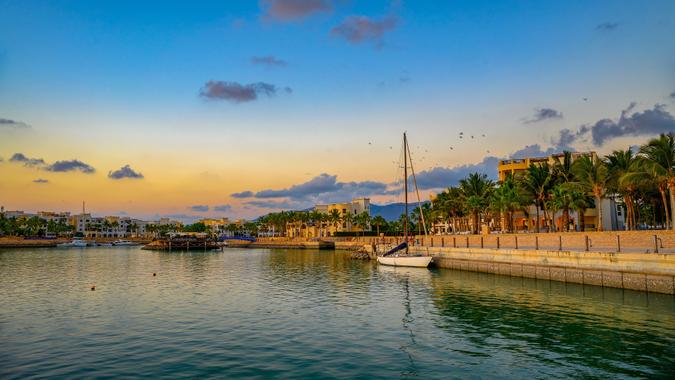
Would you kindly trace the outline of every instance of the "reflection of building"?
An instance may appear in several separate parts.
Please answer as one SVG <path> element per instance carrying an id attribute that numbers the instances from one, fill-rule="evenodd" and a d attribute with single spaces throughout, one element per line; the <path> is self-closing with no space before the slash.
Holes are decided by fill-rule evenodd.
<path id="1" fill-rule="evenodd" d="M 499 180 L 504 181 L 508 175 L 517 176 L 525 172 L 530 165 L 539 165 L 548 164 L 551 168 L 558 162 L 563 162 L 564 153 L 551 155 L 546 157 L 500 160 L 498 167 Z M 624 216 L 614 199 L 608 198 L 602 199 L 603 223 L 604 230 L 615 230 L 624 228 Z M 528 216 L 522 212 L 516 212 L 514 216 L 514 227 L 518 230 L 533 230 L 536 226 L 536 208 L 532 204 L 527 211 Z M 598 210 L 594 207 L 585 210 L 584 217 L 585 228 L 589 230 L 593 230 L 597 228 L 598 218 Z M 590 155 L 592 158 L 597 159 L 596 152 L 571 152 L 571 158 L 572 162 L 581 157 Z M 563 219 L 560 211 L 554 216 L 554 222 L 558 230 L 562 229 Z M 550 225 L 550 221 L 545 220 L 542 210 L 539 211 L 540 225 L 543 229 Z M 578 219 L 578 214 L 576 210 L 570 210 L 570 221 L 576 223 Z M 580 228 L 575 225 L 574 229 Z"/>
<path id="2" fill-rule="evenodd" d="M 371 231 L 369 222 L 364 229 L 355 219 L 361 214 L 365 213 L 370 217 L 370 207 L 369 198 L 358 198 L 346 203 L 337 203 L 325 205 L 316 205 L 313 210 L 323 216 L 318 220 L 309 220 L 289 222 L 286 227 L 286 235 L 289 237 L 302 237 L 306 238 L 332 236 L 339 232 L 354 232 Z"/>

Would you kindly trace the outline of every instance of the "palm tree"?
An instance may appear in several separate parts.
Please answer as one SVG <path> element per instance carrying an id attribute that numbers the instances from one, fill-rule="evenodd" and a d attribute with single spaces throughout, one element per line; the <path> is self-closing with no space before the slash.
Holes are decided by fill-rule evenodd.
<path id="1" fill-rule="evenodd" d="M 487 205 L 487 200 L 494 186 L 493 182 L 487 178 L 487 175 L 478 173 L 471 173 L 467 178 L 460 180 L 460 188 L 463 196 L 465 209 L 472 214 L 473 220 L 473 233 L 479 233 L 479 221 L 480 213 L 484 210 Z"/>
<path id="2" fill-rule="evenodd" d="M 626 174 L 620 178 L 620 184 L 624 186 L 633 186 L 645 189 L 654 188 L 658 190 L 666 218 L 666 228 L 668 228 L 670 223 L 670 213 L 668 203 L 668 175 L 661 165 L 657 164 L 642 157 L 638 156 L 638 162 L 637 169 L 631 172 Z"/>
<path id="3" fill-rule="evenodd" d="M 569 231 L 569 226 L 570 216 L 569 211 L 572 206 L 573 202 L 573 197 L 572 193 L 568 187 L 563 184 L 557 184 L 551 191 L 550 204 L 552 209 L 557 210 L 562 210 L 563 214 L 562 226 L 561 231 Z"/>
<path id="4" fill-rule="evenodd" d="M 671 132 L 667 134 L 662 134 L 657 138 L 651 140 L 645 145 L 640 148 L 640 153 L 653 163 L 659 166 L 659 169 L 667 179 L 670 199 L 670 218 L 671 229 L 675 229 L 675 133 Z"/>
<path id="5" fill-rule="evenodd" d="M 552 175 L 548 164 L 544 162 L 544 163 L 538 165 L 533 163 L 528 167 L 524 174 L 519 180 L 520 186 L 525 192 L 531 196 L 534 202 L 536 211 L 536 233 L 541 231 L 539 212 L 540 208 L 543 208 L 544 215 L 544 219 L 547 220 L 546 200 L 552 183 Z"/>
<path id="6" fill-rule="evenodd" d="M 625 150 L 616 150 L 605 157 L 608 169 L 608 178 L 607 187 L 610 192 L 617 193 L 621 195 L 626 208 L 626 218 L 628 229 L 634 229 L 636 225 L 635 206 L 635 197 L 638 182 L 622 180 L 622 178 L 630 175 L 630 174 L 639 170 L 638 166 L 640 162 L 630 149 Z"/>
<path id="7" fill-rule="evenodd" d="M 570 183 L 562 185 L 568 188 L 570 200 L 569 208 L 577 211 L 577 215 L 579 230 L 581 232 L 585 231 L 585 212 L 591 205 L 591 201 L 588 196 L 576 183 Z"/>
<path id="8" fill-rule="evenodd" d="M 597 231 L 603 231 L 602 200 L 605 195 L 608 176 L 607 167 L 603 161 L 592 155 L 586 155 L 575 160 L 573 167 L 573 171 L 578 182 L 586 192 L 595 197 L 596 208 L 598 215 L 598 219 Z"/>
<path id="9" fill-rule="evenodd" d="M 376 226 L 377 234 L 379 237 L 380 233 L 380 228 L 381 226 L 385 226 L 387 223 L 387 222 L 382 216 L 378 215 L 374 217 L 373 216 L 371 223 Z"/>

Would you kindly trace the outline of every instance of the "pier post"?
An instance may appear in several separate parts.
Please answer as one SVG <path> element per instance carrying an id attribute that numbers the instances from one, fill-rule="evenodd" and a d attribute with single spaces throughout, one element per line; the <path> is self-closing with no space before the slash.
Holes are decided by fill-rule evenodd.
<path id="1" fill-rule="evenodd" d="M 515 242 L 515 249 L 518 249 L 518 236 L 516 235 L 514 236 Z"/>
<path id="2" fill-rule="evenodd" d="M 456 241 L 456 237 L 453 237 L 453 248 L 457 248 Z"/>
<path id="3" fill-rule="evenodd" d="M 430 247 L 434 247 L 434 239 L 432 236 L 430 239 Z"/>
<path id="4" fill-rule="evenodd" d="M 659 253 L 658 240 L 658 236 L 656 235 L 654 235 L 654 251 L 655 253 Z"/>
<path id="5" fill-rule="evenodd" d="M 466 248 L 469 248 L 469 238 L 467 235 L 466 240 Z"/>
<path id="6" fill-rule="evenodd" d="M 562 235 L 559 235 L 559 251 L 562 251 Z"/>
<path id="7" fill-rule="evenodd" d="M 538 250 L 539 249 L 538 236 L 535 236 L 535 250 Z"/>
<path id="8" fill-rule="evenodd" d="M 483 248 L 484 248 L 484 240 L 482 235 L 480 238 L 480 247 Z"/>
<path id="9" fill-rule="evenodd" d="M 585 251 L 589 251 L 589 239 L 588 235 L 585 235 Z"/>
<path id="10" fill-rule="evenodd" d="M 498 236 L 497 235 L 496 240 L 497 249 L 500 249 L 500 237 Z"/>
<path id="11" fill-rule="evenodd" d="M 617 252 L 621 252 L 621 248 L 620 235 L 617 234 Z"/>
<path id="12" fill-rule="evenodd" d="M 444 237 L 441 237 L 441 247 L 444 247 L 445 246 L 444 241 Z"/>

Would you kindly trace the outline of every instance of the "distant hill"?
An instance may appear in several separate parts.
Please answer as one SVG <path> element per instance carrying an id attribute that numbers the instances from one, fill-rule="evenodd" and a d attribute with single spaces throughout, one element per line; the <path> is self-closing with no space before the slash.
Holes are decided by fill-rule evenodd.
<path id="1" fill-rule="evenodd" d="M 390 221 L 398 220 L 400 216 L 404 213 L 405 204 L 403 202 L 399 203 L 394 203 L 383 205 L 370 204 L 371 216 L 382 216 L 385 220 Z M 417 202 L 409 204 L 409 212 L 412 212 L 413 208 L 417 206 Z M 428 202 L 422 202 L 427 204 Z"/>

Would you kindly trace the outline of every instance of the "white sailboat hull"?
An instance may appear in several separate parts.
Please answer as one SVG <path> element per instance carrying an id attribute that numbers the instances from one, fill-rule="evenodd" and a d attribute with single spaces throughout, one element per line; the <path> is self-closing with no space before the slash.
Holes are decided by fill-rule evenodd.
<path id="1" fill-rule="evenodd" d="M 377 260 L 379 264 L 392 266 L 413 267 L 419 267 L 424 268 L 428 266 L 432 260 L 432 256 L 388 256 L 386 257 L 382 256 L 378 256 Z"/>

